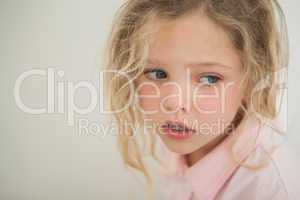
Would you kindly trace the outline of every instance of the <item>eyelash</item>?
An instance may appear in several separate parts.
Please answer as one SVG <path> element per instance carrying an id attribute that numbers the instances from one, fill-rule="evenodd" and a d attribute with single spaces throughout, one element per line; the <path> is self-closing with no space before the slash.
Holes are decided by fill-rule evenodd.
<path id="1" fill-rule="evenodd" d="M 164 70 L 160 69 L 146 69 L 144 72 L 144 76 L 145 74 L 148 78 L 149 76 L 149 74 L 155 72 L 159 71 L 165 73 L 167 78 L 168 76 Z M 155 78 L 151 78 L 149 79 L 154 79 L 155 81 Z"/>
<path id="2" fill-rule="evenodd" d="M 149 78 L 153 80 L 163 80 L 161 79 L 157 78 L 159 79 L 149 77 L 149 74 L 154 72 L 158 72 L 158 71 L 162 73 L 165 73 L 164 77 L 166 77 L 162 79 L 166 79 L 168 77 L 167 73 L 163 70 L 161 69 L 156 68 L 152 69 L 147 69 L 144 71 L 144 75 L 145 75 Z M 201 79 L 205 77 L 213 77 L 213 78 L 215 81 L 215 83 L 206 83 L 203 85 L 210 86 L 211 86 L 215 84 L 222 79 L 218 76 L 214 74 L 205 74 L 207 75 L 202 75 L 198 78 Z"/>

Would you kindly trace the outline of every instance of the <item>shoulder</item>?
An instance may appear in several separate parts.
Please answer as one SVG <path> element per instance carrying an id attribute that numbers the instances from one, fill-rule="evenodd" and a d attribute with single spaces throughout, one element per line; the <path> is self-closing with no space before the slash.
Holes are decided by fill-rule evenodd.
<path id="1" fill-rule="evenodd" d="M 299 159 L 296 154 L 296 150 L 290 142 L 288 133 L 281 133 L 272 129 L 271 127 L 266 127 L 263 133 L 265 137 L 261 141 L 260 146 L 260 152 L 257 153 L 262 157 L 267 157 L 270 163 L 270 166 L 266 167 L 273 171 L 275 177 L 280 181 L 287 192 L 289 197 L 288 199 L 299 199 L 296 197 L 300 195 L 300 186 L 298 178 L 300 174 L 298 168 L 299 170 L 300 164 Z"/>
<path id="2" fill-rule="evenodd" d="M 230 199 L 268 199 L 281 200 L 283 199 L 292 200 L 296 199 L 296 196 L 300 188 L 297 180 L 297 167 L 299 164 L 295 155 L 295 151 L 291 147 L 286 139 L 282 139 L 279 145 L 271 145 L 268 143 L 270 138 L 266 136 L 262 141 L 239 168 L 235 172 L 225 185 L 220 193 L 219 198 L 223 200 Z M 264 134 L 278 134 L 271 131 L 265 131 Z M 279 135 L 272 135 L 273 139 L 278 139 Z M 261 166 L 256 169 L 252 169 L 256 166 Z"/>
<path id="3" fill-rule="evenodd" d="M 273 166 L 274 170 L 278 176 L 278 177 L 284 186 L 291 200 L 298 199 L 297 197 L 300 195 L 300 186 L 298 178 L 300 174 L 298 168 L 299 170 L 300 164 L 299 159 L 296 155 L 296 151 L 292 147 L 288 141 L 286 141 L 278 147 L 278 148 L 274 153 L 273 155 L 270 155 L 271 166 Z M 265 153 L 268 150 L 264 149 Z"/>

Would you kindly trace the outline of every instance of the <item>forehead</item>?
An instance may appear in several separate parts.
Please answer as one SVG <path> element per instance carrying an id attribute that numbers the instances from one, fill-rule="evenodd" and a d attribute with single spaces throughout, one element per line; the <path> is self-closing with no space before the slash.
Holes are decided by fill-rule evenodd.
<path id="1" fill-rule="evenodd" d="M 154 23 L 156 31 L 150 35 L 149 57 L 150 60 L 159 60 L 167 64 L 180 64 L 182 65 L 189 62 L 217 62 L 225 64 L 223 65 L 236 66 L 240 65 L 238 54 L 234 47 L 225 30 L 220 26 L 215 23 L 205 15 L 201 14 L 194 14 L 179 18 L 175 20 L 166 20 L 159 19 Z"/>

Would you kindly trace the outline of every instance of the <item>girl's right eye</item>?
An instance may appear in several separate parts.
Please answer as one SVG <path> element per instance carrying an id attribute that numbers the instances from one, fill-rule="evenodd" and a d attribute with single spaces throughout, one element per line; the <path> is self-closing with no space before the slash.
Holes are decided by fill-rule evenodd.
<path id="1" fill-rule="evenodd" d="M 145 75 L 149 78 L 155 80 L 165 79 L 167 78 L 167 74 L 164 70 L 160 69 L 147 69 L 144 71 L 144 75 Z"/>

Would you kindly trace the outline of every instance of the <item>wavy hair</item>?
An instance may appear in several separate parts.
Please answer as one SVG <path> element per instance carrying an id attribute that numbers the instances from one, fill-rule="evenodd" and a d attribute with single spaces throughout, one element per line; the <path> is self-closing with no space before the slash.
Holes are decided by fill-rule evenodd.
<path id="1" fill-rule="evenodd" d="M 132 169 L 136 169 L 144 174 L 149 183 L 151 179 L 144 161 L 144 155 L 149 154 L 159 161 L 155 151 L 155 137 L 150 134 L 144 134 L 144 128 L 139 129 L 135 128 L 142 123 L 142 115 L 134 104 L 135 80 L 142 72 L 148 53 L 149 35 L 155 31 L 153 24 L 157 19 L 174 20 L 183 16 L 201 11 L 225 30 L 241 58 L 244 75 L 243 83 L 241 88 L 246 94 L 246 100 L 240 107 L 242 111 L 254 110 L 262 117 L 273 119 L 279 114 L 276 106 L 278 102 L 278 84 L 280 80 L 277 71 L 288 68 L 288 41 L 285 17 L 282 9 L 277 0 L 152 0 L 127 0 L 116 13 L 106 48 L 105 63 L 109 72 L 106 76 L 106 87 L 109 109 L 114 112 L 114 117 L 118 125 L 118 142 L 121 154 L 125 165 Z M 259 90 L 256 83 L 262 83 Z M 135 126 L 128 127 L 128 123 Z"/>

